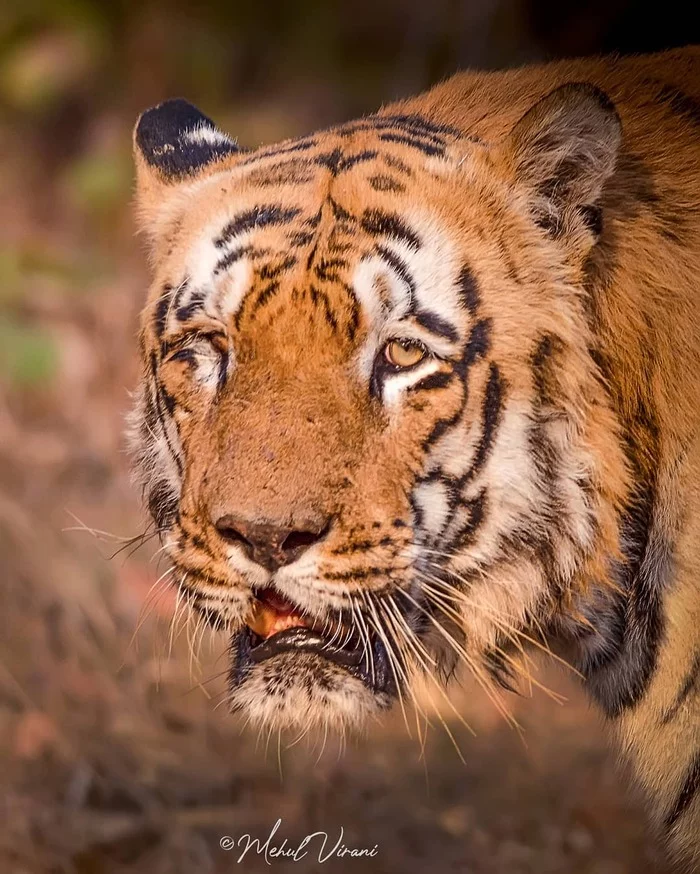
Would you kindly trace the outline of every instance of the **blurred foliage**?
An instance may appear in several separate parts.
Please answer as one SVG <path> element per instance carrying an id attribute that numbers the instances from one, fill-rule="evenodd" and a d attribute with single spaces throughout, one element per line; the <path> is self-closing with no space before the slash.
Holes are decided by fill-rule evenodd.
<path id="1" fill-rule="evenodd" d="M 103 213 L 122 204 L 125 195 L 130 189 L 132 173 L 130 156 L 127 152 L 118 155 L 96 153 L 78 157 L 69 166 L 64 180 L 72 198 L 78 207 L 90 212 Z"/>
<path id="2" fill-rule="evenodd" d="M 0 370 L 4 372 L 14 386 L 21 388 L 25 387 L 42 386 L 49 384 L 57 364 L 57 351 L 54 343 L 48 332 L 36 326 L 29 326 L 3 318 L 0 322 Z"/>

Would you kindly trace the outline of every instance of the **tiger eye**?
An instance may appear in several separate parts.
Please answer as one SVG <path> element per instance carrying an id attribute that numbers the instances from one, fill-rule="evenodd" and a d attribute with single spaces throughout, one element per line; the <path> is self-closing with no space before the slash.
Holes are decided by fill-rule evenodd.
<path id="1" fill-rule="evenodd" d="M 407 340 L 392 340 L 386 346 L 384 352 L 386 359 L 391 365 L 401 368 L 408 368 L 414 366 L 425 358 L 426 352 L 422 344 L 415 341 Z"/>

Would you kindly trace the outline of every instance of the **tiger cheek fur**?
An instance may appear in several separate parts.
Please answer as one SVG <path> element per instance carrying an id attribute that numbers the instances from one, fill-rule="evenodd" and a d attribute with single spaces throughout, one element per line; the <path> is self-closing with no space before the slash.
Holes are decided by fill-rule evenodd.
<path id="1" fill-rule="evenodd" d="M 656 819 L 679 851 L 698 853 L 699 736 L 689 709 L 700 687 L 700 644 L 688 630 L 699 610 L 691 579 L 697 560 L 686 519 L 698 517 L 700 335 L 696 287 L 700 205 L 697 153 L 698 52 L 691 50 L 646 58 L 575 61 L 495 74 L 463 74 L 414 99 L 359 120 L 274 146 L 247 152 L 185 101 L 170 101 L 144 113 L 134 133 L 139 217 L 151 251 L 155 277 L 142 320 L 143 379 L 132 427 L 139 476 L 185 598 L 203 617 L 232 636 L 231 705 L 267 727 L 358 726 L 398 698 L 410 698 L 415 676 L 427 672 L 438 685 L 462 662 L 485 684 L 514 684 L 524 644 L 556 649 L 580 670 L 594 699 L 614 724 L 649 796 Z M 687 742 L 691 757 L 658 752 Z"/>

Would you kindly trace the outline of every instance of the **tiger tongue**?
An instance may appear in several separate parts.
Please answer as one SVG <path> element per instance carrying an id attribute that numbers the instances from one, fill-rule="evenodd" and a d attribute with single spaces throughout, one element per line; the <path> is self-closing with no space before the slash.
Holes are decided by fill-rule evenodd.
<path id="1" fill-rule="evenodd" d="M 272 589 L 266 589 L 258 594 L 251 614 L 247 622 L 249 628 L 256 634 L 264 640 L 288 628 L 301 627 L 307 627 L 307 623 L 296 611 L 293 605 Z"/>

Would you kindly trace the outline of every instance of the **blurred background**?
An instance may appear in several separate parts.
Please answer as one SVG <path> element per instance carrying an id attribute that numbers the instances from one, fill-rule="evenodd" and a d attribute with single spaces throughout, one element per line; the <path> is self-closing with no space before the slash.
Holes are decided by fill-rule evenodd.
<path id="1" fill-rule="evenodd" d="M 538 59 L 606 51 L 646 51 L 695 41 L 698 36 L 684 7 L 606 0 L 571 5 L 553 0 L 352 0 L 269 0 L 259 3 L 73 0 L 5 0 L 0 9 L 0 726 L 0 871 L 9 874 L 144 872 L 166 874 L 267 870 L 262 858 L 241 862 L 219 849 L 219 837 L 247 832 L 263 838 L 282 817 L 281 835 L 296 840 L 319 828 L 335 836 L 342 825 L 347 846 L 378 847 L 377 858 L 275 863 L 299 871 L 626 874 L 667 871 L 634 794 L 605 744 L 604 728 L 570 676 L 550 666 L 535 675 L 544 688 L 507 701 L 522 728 L 512 730 L 479 689 L 468 682 L 452 696 L 474 735 L 446 709 L 443 715 L 464 762 L 440 722 L 429 734 L 425 752 L 397 714 L 341 753 L 333 741 L 323 750 L 254 737 L 218 705 L 225 687 L 226 639 L 196 640 L 175 605 L 154 540 L 136 538 L 147 526 L 128 476 L 122 422 L 137 378 L 135 325 L 148 282 L 144 255 L 131 218 L 131 130 L 139 111 L 167 97 L 185 96 L 250 147 L 373 110 L 381 103 L 422 89 L 463 66 L 501 67 Z"/>

